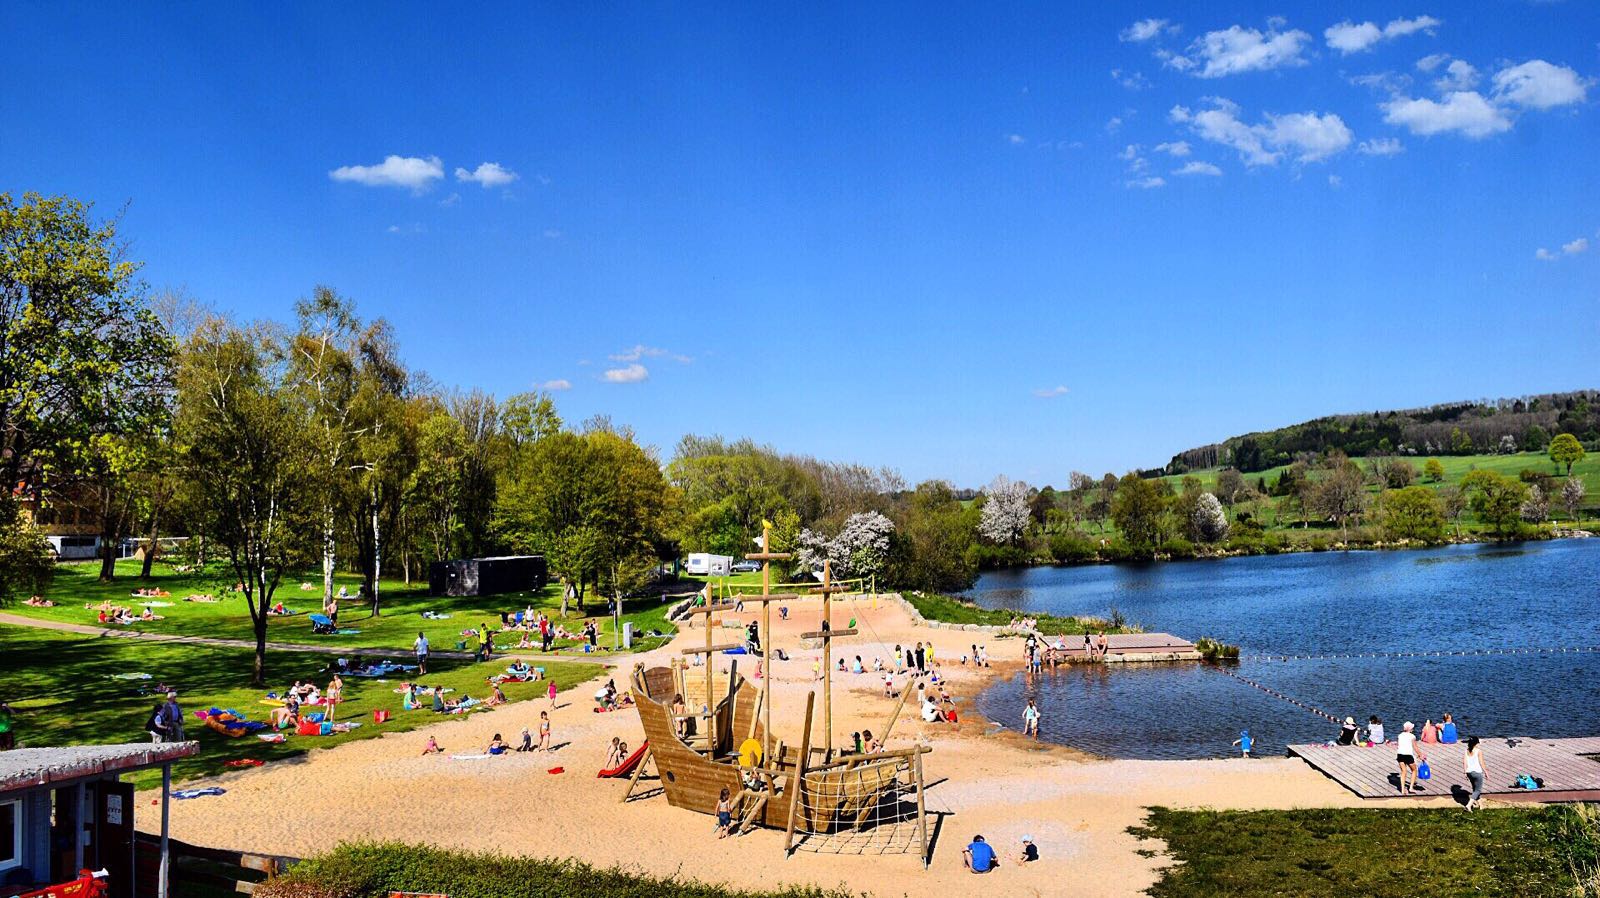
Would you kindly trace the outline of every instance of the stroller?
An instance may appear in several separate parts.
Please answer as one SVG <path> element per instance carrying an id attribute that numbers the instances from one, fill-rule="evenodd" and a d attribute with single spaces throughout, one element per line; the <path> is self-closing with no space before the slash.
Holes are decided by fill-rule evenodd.
<path id="1" fill-rule="evenodd" d="M 312 633 L 318 635 L 332 635 L 336 633 L 336 626 L 331 618 L 326 615 L 317 613 L 313 613 L 308 616 L 312 626 Z"/>

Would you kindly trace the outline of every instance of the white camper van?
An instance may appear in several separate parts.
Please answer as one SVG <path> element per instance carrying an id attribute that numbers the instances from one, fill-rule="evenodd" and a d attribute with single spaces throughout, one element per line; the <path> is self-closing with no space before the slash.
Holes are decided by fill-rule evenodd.
<path id="1" fill-rule="evenodd" d="M 689 574 L 704 576 L 727 576 L 730 572 L 733 561 L 731 556 L 706 553 L 690 553 L 687 557 L 686 569 Z"/>

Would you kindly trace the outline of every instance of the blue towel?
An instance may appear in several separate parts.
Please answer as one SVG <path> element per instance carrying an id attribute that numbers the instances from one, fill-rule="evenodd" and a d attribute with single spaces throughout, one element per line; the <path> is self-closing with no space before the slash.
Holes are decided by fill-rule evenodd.
<path id="1" fill-rule="evenodd" d="M 201 789 L 179 790 L 171 793 L 173 798 L 178 799 L 190 799 L 205 796 L 225 794 L 226 790 L 218 787 L 210 787 Z"/>

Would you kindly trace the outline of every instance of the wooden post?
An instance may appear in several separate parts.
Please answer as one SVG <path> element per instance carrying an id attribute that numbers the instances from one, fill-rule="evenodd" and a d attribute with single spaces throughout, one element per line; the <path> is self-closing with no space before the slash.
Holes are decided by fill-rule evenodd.
<path id="1" fill-rule="evenodd" d="M 713 602 L 712 586 L 708 580 L 705 590 L 706 613 L 705 618 L 705 652 L 703 659 L 706 671 L 705 708 L 709 715 L 707 727 L 708 737 L 708 745 L 714 755 L 717 742 L 717 737 L 713 693 L 713 651 L 712 616 L 711 609 Z"/>
<path id="2" fill-rule="evenodd" d="M 762 624 L 761 629 L 763 686 L 762 690 L 763 754 L 767 755 L 770 751 L 768 744 L 772 739 L 771 716 L 771 701 L 767 700 L 770 693 L 773 674 L 771 655 L 772 642 L 771 617 L 771 600 L 762 602 Z M 762 561 L 763 596 L 770 596 L 771 591 L 770 576 L 770 560 Z M 770 555 L 770 522 L 763 520 L 762 551 L 763 555 Z M 769 766 L 776 770 L 776 764 L 769 761 Z"/>
<path id="3" fill-rule="evenodd" d="M 831 578 L 831 561 L 825 560 L 824 564 L 822 601 L 823 601 L 822 629 L 823 653 L 823 675 L 824 683 L 823 704 L 825 756 L 831 761 L 832 751 L 833 723 L 831 713 L 831 620 L 830 613 L 831 591 L 829 591 Z"/>
<path id="4" fill-rule="evenodd" d="M 626 803 L 631 797 L 639 780 L 641 779 L 645 764 L 651 760 L 653 756 L 653 749 L 647 743 L 645 749 L 645 753 L 641 758 L 630 780 L 628 788 L 622 799 L 622 803 Z"/>
<path id="5" fill-rule="evenodd" d="M 921 852 L 925 870 L 927 869 L 931 861 L 929 850 L 926 821 L 926 815 L 922 754 L 919 750 L 915 755 L 913 760 L 917 791 L 918 826 L 921 845 Z"/>
<path id="6" fill-rule="evenodd" d="M 170 861 L 169 828 L 170 816 L 171 766 L 170 763 L 162 765 L 162 790 L 160 850 L 157 890 L 157 898 L 168 898 Z"/>
<path id="7" fill-rule="evenodd" d="M 799 756 L 795 771 L 792 775 L 789 786 L 792 792 L 790 799 L 790 809 L 787 822 L 784 850 L 786 857 L 792 856 L 793 841 L 799 809 L 804 797 L 804 778 L 808 764 L 809 756 L 815 693 L 811 691 L 808 695 Z"/>
<path id="8" fill-rule="evenodd" d="M 908 696 L 912 690 L 911 687 L 917 683 L 918 677 L 913 675 L 906 685 L 880 736 L 880 741 L 886 746 L 890 734 L 905 703 Z"/>

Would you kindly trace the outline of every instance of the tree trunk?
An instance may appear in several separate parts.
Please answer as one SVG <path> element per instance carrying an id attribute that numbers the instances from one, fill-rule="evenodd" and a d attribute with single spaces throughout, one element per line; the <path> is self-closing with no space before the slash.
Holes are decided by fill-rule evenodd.
<path id="1" fill-rule="evenodd" d="M 372 600 L 371 616 L 376 617 L 380 615 L 379 582 L 381 576 L 381 550 L 378 497 L 375 486 L 372 493 L 373 567 L 370 584 L 370 593 Z"/>
<path id="2" fill-rule="evenodd" d="M 323 603 L 325 607 L 334 597 L 333 582 L 336 559 L 336 544 L 334 532 L 334 513 L 331 503 L 325 503 L 323 511 L 323 584 L 324 588 Z"/>
<path id="3" fill-rule="evenodd" d="M 102 534 L 101 539 L 101 568 L 98 580 L 103 583 L 111 583 L 114 579 L 115 573 L 116 551 L 114 535 Z"/>
<path id="4" fill-rule="evenodd" d="M 270 597 L 267 592 L 264 576 L 257 574 L 254 585 L 258 601 L 251 607 L 252 621 L 256 644 L 251 685 L 261 687 L 266 685 L 265 657 L 267 638 L 268 609 L 270 605 Z M 246 600 L 248 605 L 250 598 L 247 592 Z"/>
<path id="5" fill-rule="evenodd" d="M 140 580 L 151 580 L 153 563 L 158 550 L 160 511 L 157 509 L 152 512 L 148 531 L 148 541 L 144 551 L 141 570 Z"/>

